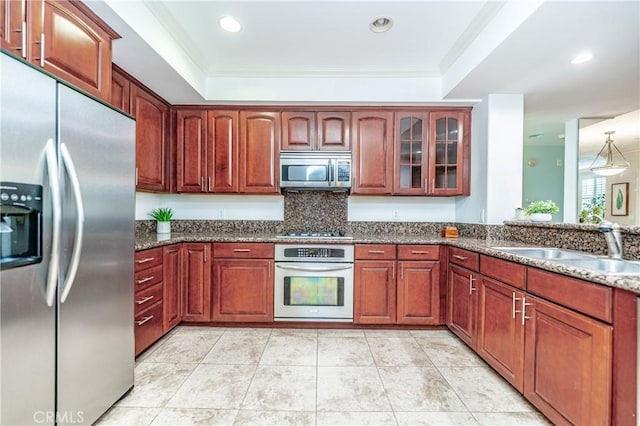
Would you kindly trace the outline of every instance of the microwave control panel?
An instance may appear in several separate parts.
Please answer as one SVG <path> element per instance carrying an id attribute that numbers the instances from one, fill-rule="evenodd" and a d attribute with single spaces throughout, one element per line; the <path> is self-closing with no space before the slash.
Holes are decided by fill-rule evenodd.
<path id="1" fill-rule="evenodd" d="M 337 164 L 337 183 L 339 184 L 342 182 L 349 183 L 351 180 L 351 162 L 347 160 L 340 160 Z"/>

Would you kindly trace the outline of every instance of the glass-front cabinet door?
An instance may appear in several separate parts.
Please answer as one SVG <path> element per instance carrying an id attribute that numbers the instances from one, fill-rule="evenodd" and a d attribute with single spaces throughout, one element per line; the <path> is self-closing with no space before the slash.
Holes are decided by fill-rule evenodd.
<path id="1" fill-rule="evenodd" d="M 469 195 L 469 161 L 468 136 L 464 130 L 468 128 L 469 114 L 466 112 L 452 111 L 431 112 L 429 123 L 430 130 L 429 135 L 429 187 L 426 191 L 432 195 Z"/>
<path id="2" fill-rule="evenodd" d="M 407 195 L 425 194 L 427 186 L 428 131 L 428 112 L 409 111 L 395 113 L 395 134 L 394 153 L 395 161 L 394 194 Z"/>

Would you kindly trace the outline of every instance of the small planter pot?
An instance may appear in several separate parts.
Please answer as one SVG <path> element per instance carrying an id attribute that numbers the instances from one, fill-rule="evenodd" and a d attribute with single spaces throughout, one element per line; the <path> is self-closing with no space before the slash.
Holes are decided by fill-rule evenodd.
<path id="1" fill-rule="evenodd" d="M 536 222 L 548 222 L 552 220 L 552 214 L 550 213 L 532 213 L 529 217 L 531 221 Z"/>
<path id="2" fill-rule="evenodd" d="M 171 222 L 162 222 L 158 221 L 157 224 L 157 233 L 160 234 L 169 234 L 171 231 Z"/>

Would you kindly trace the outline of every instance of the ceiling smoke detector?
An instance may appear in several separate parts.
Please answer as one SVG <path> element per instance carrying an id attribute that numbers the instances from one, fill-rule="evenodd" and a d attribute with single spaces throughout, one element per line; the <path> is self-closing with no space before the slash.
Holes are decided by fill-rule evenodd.
<path id="1" fill-rule="evenodd" d="M 369 25 L 370 30 L 375 33 L 382 33 L 388 31 L 393 25 L 393 20 L 388 17 L 379 17 L 372 20 Z"/>

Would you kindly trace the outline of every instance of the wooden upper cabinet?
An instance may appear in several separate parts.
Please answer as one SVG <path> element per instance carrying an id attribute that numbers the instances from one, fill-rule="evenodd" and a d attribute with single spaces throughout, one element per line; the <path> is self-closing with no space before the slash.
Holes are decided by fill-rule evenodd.
<path id="1" fill-rule="evenodd" d="M 427 186 L 428 158 L 428 112 L 397 111 L 395 115 L 394 164 L 394 180 L 393 193 L 399 195 L 425 195 Z"/>
<path id="2" fill-rule="evenodd" d="M 313 150 L 346 151 L 350 149 L 350 124 L 351 112 L 347 111 L 330 112 L 324 111 L 320 112 L 306 111 L 284 111 L 282 115 L 282 150 Z"/>
<path id="3" fill-rule="evenodd" d="M 28 36 L 27 23 L 27 9 L 29 2 L 26 0 L 0 0 L 0 26 L 1 46 L 16 55 L 27 58 L 27 40 Z"/>
<path id="4" fill-rule="evenodd" d="M 469 128 L 470 114 L 466 111 L 439 111 L 430 113 L 429 134 L 429 181 L 428 193 L 432 195 L 469 195 L 470 150 L 469 145 Z"/>
<path id="5" fill-rule="evenodd" d="M 280 113 L 276 112 L 240 111 L 239 192 L 244 193 L 278 193 L 278 160 L 281 130 Z"/>
<path id="6" fill-rule="evenodd" d="M 131 84 L 131 113 L 136 119 L 136 189 L 155 191 L 167 191 L 169 182 L 168 175 L 168 161 L 167 136 L 169 132 L 169 107 L 159 98 L 136 84 Z"/>
<path id="7" fill-rule="evenodd" d="M 131 83 L 128 77 L 121 72 L 114 66 L 112 69 L 112 77 L 110 95 L 110 103 L 115 107 L 126 113 L 130 113 L 130 93 Z"/>
<path id="8" fill-rule="evenodd" d="M 345 111 L 340 112 L 317 112 L 317 147 L 319 150 L 342 151 L 348 151 L 351 147 L 350 134 L 351 112 Z"/>
<path id="9" fill-rule="evenodd" d="M 316 150 L 316 118 L 314 112 L 291 112 L 287 111 L 282 113 L 282 139 L 281 150 Z"/>
<path id="10" fill-rule="evenodd" d="M 352 193 L 357 194 L 391 194 L 393 186 L 393 112 L 381 111 L 357 111 L 352 113 L 353 166 L 354 177 Z"/>
<path id="11" fill-rule="evenodd" d="M 110 101 L 112 54 L 111 40 L 119 37 L 87 7 L 80 2 L 61 0 L 28 1 L 29 8 L 27 22 L 28 31 L 27 42 L 27 59 L 35 65 L 39 66 L 78 87 L 106 101 Z"/>
<path id="12" fill-rule="evenodd" d="M 208 112 L 207 153 L 206 157 L 207 163 L 207 173 L 208 191 L 218 193 L 233 193 L 238 192 L 239 188 L 238 183 L 238 154 L 239 150 L 238 139 L 239 111 L 234 111 L 217 110 Z"/>
<path id="13" fill-rule="evenodd" d="M 208 182 L 205 181 L 206 160 L 207 116 L 207 112 L 202 110 L 178 110 L 176 116 L 176 137 L 177 141 L 176 160 L 176 188 L 178 192 L 206 192 Z"/>

